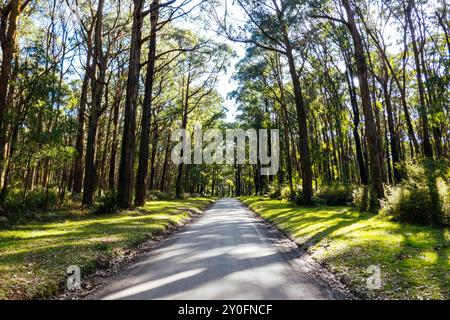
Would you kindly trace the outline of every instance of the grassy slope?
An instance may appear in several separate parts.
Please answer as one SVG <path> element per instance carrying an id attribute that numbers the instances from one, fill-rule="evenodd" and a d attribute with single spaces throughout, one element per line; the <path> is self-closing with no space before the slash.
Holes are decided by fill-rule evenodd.
<path id="1" fill-rule="evenodd" d="M 348 207 L 299 208 L 289 202 L 258 198 L 242 198 L 251 209 L 289 234 L 319 262 L 324 264 L 339 276 L 358 295 L 365 298 L 416 299 L 450 299 L 450 231 L 426 227 L 407 225 L 391 222 L 384 218 L 365 213 L 359 213 Z M 367 290 L 367 268 L 372 265 L 377 265 L 381 268 L 382 286 L 381 290 Z"/>
<path id="2" fill-rule="evenodd" d="M 189 210 L 203 209 L 213 201 L 205 198 L 198 199 L 148 202 L 144 208 L 134 211 L 113 215 L 84 216 L 73 214 L 52 222 L 33 222 L 6 230 L 0 230 L 0 299 L 11 298 L 37 298 L 48 297 L 58 293 L 65 279 L 65 271 L 68 266 L 77 265 L 81 267 L 83 275 L 95 270 L 98 259 L 102 257 L 111 258 L 121 254 L 125 249 L 134 247 L 170 226 L 178 223 L 189 216 Z"/>

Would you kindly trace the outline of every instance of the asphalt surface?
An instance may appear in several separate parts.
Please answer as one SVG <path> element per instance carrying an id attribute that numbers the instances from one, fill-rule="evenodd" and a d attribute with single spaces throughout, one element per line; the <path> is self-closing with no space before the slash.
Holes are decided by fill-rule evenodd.
<path id="1" fill-rule="evenodd" d="M 145 255 L 136 263 L 111 280 L 108 284 L 87 298 L 90 299 L 121 300 L 152 300 L 157 299 L 194 300 L 302 300 L 337 299 L 341 298 L 340 294 L 299 267 L 295 257 L 284 250 L 278 239 L 269 233 L 261 221 L 236 199 L 221 199 L 197 221 L 151 252 Z"/>

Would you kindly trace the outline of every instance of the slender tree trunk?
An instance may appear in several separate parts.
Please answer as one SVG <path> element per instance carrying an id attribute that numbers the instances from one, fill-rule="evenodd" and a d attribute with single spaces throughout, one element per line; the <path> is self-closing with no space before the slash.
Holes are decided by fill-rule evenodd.
<path id="1" fill-rule="evenodd" d="M 74 174 L 73 187 L 72 191 L 75 193 L 80 194 L 82 190 L 83 180 L 83 165 L 84 143 L 85 117 L 90 76 L 91 50 L 89 47 L 88 51 L 86 63 L 86 69 L 83 81 L 80 99 L 80 103 L 78 115 L 78 124 L 76 142 L 76 146 L 75 146 L 77 153 L 74 164 Z"/>
<path id="2" fill-rule="evenodd" d="M 411 0 L 406 10 L 406 17 L 409 28 L 411 34 L 411 38 L 414 58 L 416 71 L 416 77 L 418 86 L 420 106 L 419 111 L 420 118 L 422 123 L 422 129 L 423 151 L 425 156 L 431 158 L 433 157 L 433 149 L 430 141 L 428 120 L 427 111 L 427 107 L 425 99 L 425 90 L 422 77 L 422 72 L 420 60 L 420 55 L 419 50 L 417 44 L 416 36 L 414 24 L 412 20 L 412 10 L 414 6 L 414 0 Z"/>
<path id="3" fill-rule="evenodd" d="M 371 183 L 377 198 L 382 199 L 384 195 L 383 177 L 379 153 L 379 142 L 372 106 L 368 81 L 368 70 L 361 36 L 357 28 L 353 11 L 348 0 L 342 0 L 343 6 L 347 14 L 348 20 L 347 26 L 351 34 L 354 43 L 355 51 L 355 55 L 358 77 L 360 85 L 361 97 L 365 120 L 365 124 L 366 134 L 369 152 L 369 158 Z"/>
<path id="4" fill-rule="evenodd" d="M 313 179 L 310 155 L 310 151 L 308 137 L 307 120 L 302 91 L 299 78 L 296 67 L 292 49 L 288 43 L 287 48 L 287 55 L 289 64 L 289 68 L 293 84 L 297 117 L 299 129 L 300 149 L 300 161 L 302 172 L 302 180 L 303 202 L 307 206 L 312 203 L 313 190 L 312 185 L 312 177 Z"/>
<path id="5" fill-rule="evenodd" d="M 117 154 L 118 145 L 119 125 L 119 116 L 120 106 L 122 91 L 122 84 L 120 80 L 117 89 L 117 91 L 114 102 L 113 115 L 113 128 L 112 137 L 111 154 L 109 168 L 109 189 L 114 191 L 116 187 L 115 182 Z M 119 75 L 119 80 L 123 72 L 121 70 L 118 75 Z"/>
<path id="6" fill-rule="evenodd" d="M 131 43 L 129 67 L 125 108 L 125 114 L 120 165 L 119 172 L 118 201 L 119 208 L 127 209 L 132 207 L 132 186 L 135 146 L 136 116 L 138 100 L 140 65 L 141 45 L 142 37 L 143 11 L 144 0 L 134 0 L 133 24 L 131 34 Z"/>
<path id="7" fill-rule="evenodd" d="M 180 198 L 182 193 L 182 182 L 184 167 L 184 163 L 180 163 L 182 164 L 179 164 L 177 170 L 178 170 L 177 174 L 176 185 L 176 198 Z M 188 109 L 188 100 L 185 100 L 184 106 L 183 117 L 181 129 L 185 129 L 187 128 L 188 116 L 187 111 L 188 113 L 187 107 Z M 187 99 L 188 95 L 188 92 L 186 95 L 186 99 Z"/>
<path id="8" fill-rule="evenodd" d="M 167 136 L 165 153 L 164 160 L 163 168 L 161 176 L 161 182 L 160 189 L 161 191 L 165 191 L 166 179 L 169 163 L 170 145 L 170 133 L 168 132 Z"/>
<path id="9" fill-rule="evenodd" d="M 368 185 L 369 183 L 367 168 L 364 158 L 359 131 L 360 123 L 360 116 L 355 87 L 353 80 L 353 69 L 349 62 L 347 65 L 349 72 L 347 78 L 348 85 L 349 89 L 350 97 L 353 113 L 353 123 L 354 127 L 353 130 L 353 134 L 355 142 L 355 146 L 360 178 L 361 183 L 364 185 Z"/>
<path id="10" fill-rule="evenodd" d="M 397 183 L 402 180 L 402 176 L 398 166 L 400 162 L 400 159 L 398 147 L 398 142 L 397 135 L 395 131 L 394 118 L 393 114 L 392 103 L 387 81 L 382 84 L 385 103 L 387 114 L 387 118 L 391 150 L 393 163 L 394 182 Z M 389 162 L 389 157 L 388 160 Z"/>
<path id="11" fill-rule="evenodd" d="M 150 16 L 151 24 L 149 49 L 145 87 L 144 99 L 141 126 L 141 132 L 140 149 L 138 173 L 136 179 L 136 190 L 135 203 L 138 207 L 144 205 L 146 197 L 147 185 L 149 153 L 150 135 L 152 100 L 152 94 L 155 69 L 155 63 L 157 39 L 157 25 L 159 14 L 160 0 L 153 0 L 150 10 L 151 10 Z"/>
<path id="12" fill-rule="evenodd" d="M 97 181 L 97 153 L 98 131 L 98 124 L 101 112 L 101 107 L 106 74 L 106 69 L 107 65 L 103 53 L 103 16 L 104 0 L 99 0 L 97 9 L 95 29 L 93 62 L 91 70 L 91 86 L 92 94 L 91 109 L 88 126 L 88 131 L 85 164 L 85 170 L 83 200 L 83 205 L 88 206 L 93 204 L 94 197 Z"/>
<path id="13" fill-rule="evenodd" d="M 0 22 L 0 40 L 2 51 L 2 61 L 0 69 L 0 172 L 2 172 L 5 153 L 4 150 L 7 139 L 7 134 L 5 117 L 7 109 L 8 93 L 9 84 L 16 45 L 16 40 L 18 20 L 21 10 L 22 0 L 11 0 L 9 3 L 9 9 L 5 4 L 4 9 L 9 11 L 2 12 L 3 15 Z"/>
<path id="14" fill-rule="evenodd" d="M 155 169 L 156 160 L 158 149 L 159 136 L 158 135 L 158 129 L 159 128 L 155 127 L 153 133 L 152 142 L 152 146 L 150 164 L 150 172 L 149 181 L 148 186 L 149 184 L 149 190 L 153 190 L 154 189 L 156 173 L 156 167 Z M 155 125 L 156 127 L 156 122 Z"/>

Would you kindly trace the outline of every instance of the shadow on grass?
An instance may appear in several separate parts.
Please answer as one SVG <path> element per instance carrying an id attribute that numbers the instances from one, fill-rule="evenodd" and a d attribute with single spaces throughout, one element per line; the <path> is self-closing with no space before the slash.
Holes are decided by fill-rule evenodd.
<path id="1" fill-rule="evenodd" d="M 50 283 L 57 283 L 64 275 L 65 269 L 71 265 L 78 265 L 83 268 L 91 269 L 99 255 L 112 255 L 117 250 L 123 250 L 137 245 L 177 223 L 189 215 L 188 209 L 194 209 L 198 210 L 205 207 L 211 201 L 206 199 L 193 199 L 195 200 L 150 202 L 143 208 L 138 211 L 132 211 L 114 215 L 88 215 L 71 219 L 66 216 L 62 220 L 52 221 L 51 223 L 35 222 L 0 231 L 0 271 L 2 275 L 0 282 L 0 296 L 7 297 L 12 294 L 11 290 L 20 291 L 23 296 L 30 298 L 35 294 L 36 290 L 44 292 L 46 287 L 51 288 Z M 36 279 L 40 279 L 36 285 L 29 287 Z"/>
<path id="2" fill-rule="evenodd" d="M 413 225 L 408 225 L 392 222 L 385 218 L 369 214 L 354 212 L 351 208 L 339 207 L 300 208 L 290 203 L 276 200 L 257 201 L 257 199 L 249 199 L 246 203 L 255 211 L 267 220 L 277 224 L 280 228 L 294 237 L 298 243 L 311 253 L 319 261 L 327 265 L 346 280 L 358 295 L 369 298 L 450 299 L 450 230 Z M 368 275 L 365 270 L 372 265 L 378 266 L 382 269 L 383 289 L 376 291 L 367 290 L 366 283 Z"/>

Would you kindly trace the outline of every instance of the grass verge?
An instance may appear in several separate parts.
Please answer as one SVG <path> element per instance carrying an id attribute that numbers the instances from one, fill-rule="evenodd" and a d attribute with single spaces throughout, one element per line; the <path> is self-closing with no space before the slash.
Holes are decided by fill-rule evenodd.
<path id="1" fill-rule="evenodd" d="M 396 223 L 382 217 L 366 213 L 360 213 L 349 207 L 332 207 L 302 208 L 288 202 L 257 197 L 240 198 L 252 210 L 287 233 L 317 261 L 334 273 L 359 297 L 369 299 L 450 299 L 450 230 L 442 229 Z M 378 266 L 381 271 L 381 288 L 376 290 L 367 289 L 367 281 L 371 274 L 367 269 L 371 266 Z"/>
<path id="2" fill-rule="evenodd" d="M 30 299 L 49 298 L 56 295 L 64 290 L 66 269 L 72 265 L 77 265 L 81 268 L 83 277 L 97 269 L 99 262 L 120 256 L 125 250 L 135 247 L 172 226 L 179 224 L 190 216 L 193 211 L 201 211 L 214 201 L 205 197 L 186 200 L 177 200 L 148 202 L 144 207 L 134 211 L 108 215 L 81 215 L 74 212 L 70 214 L 64 213 L 61 219 L 57 218 L 50 222 L 31 222 L 8 229 L 0 231 L 0 299 Z"/>

